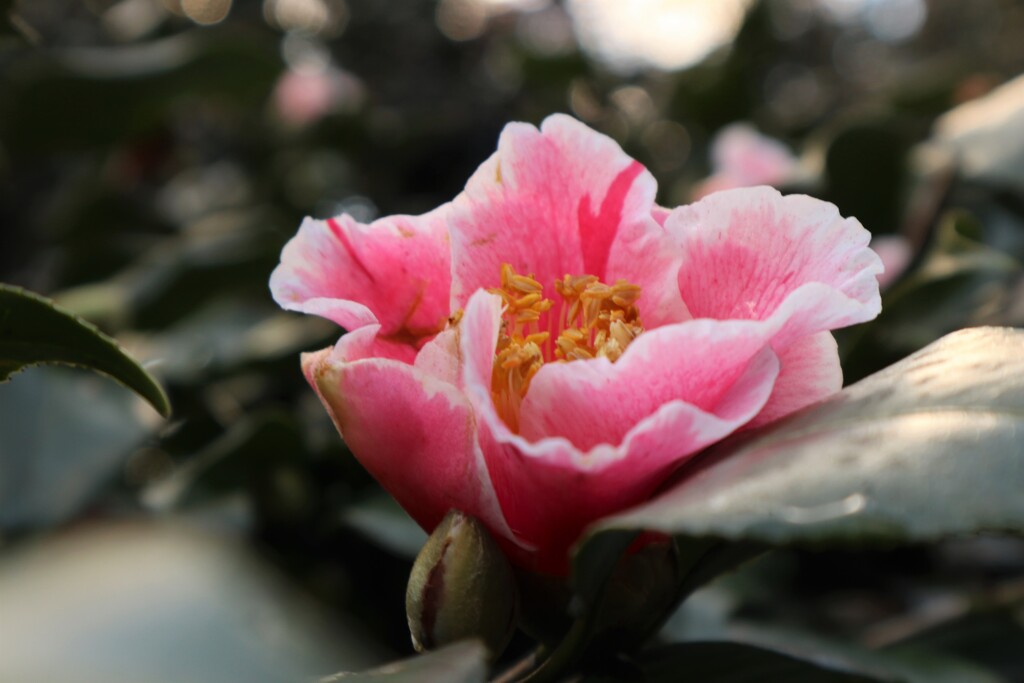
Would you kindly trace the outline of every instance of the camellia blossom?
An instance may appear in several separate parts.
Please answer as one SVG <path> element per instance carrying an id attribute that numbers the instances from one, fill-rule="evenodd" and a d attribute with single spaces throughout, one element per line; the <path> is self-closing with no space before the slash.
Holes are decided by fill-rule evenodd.
<path id="1" fill-rule="evenodd" d="M 289 69 L 282 73 L 274 87 L 272 99 L 275 112 L 282 122 L 291 128 L 302 128 L 312 124 L 329 114 L 336 111 L 351 112 L 358 109 L 364 98 L 364 89 L 359 80 L 349 73 L 329 65 L 306 65 L 301 67 Z"/>
<path id="2" fill-rule="evenodd" d="M 792 177 L 798 170 L 798 160 L 782 142 L 762 134 L 748 124 L 734 123 L 720 130 L 713 139 L 711 147 L 712 175 L 701 182 L 694 190 L 694 198 L 699 199 L 715 191 L 761 185 L 780 185 Z"/>
<path id="3" fill-rule="evenodd" d="M 838 391 L 842 378 L 832 329 L 872 319 L 880 310 L 878 257 L 868 246 L 869 232 L 828 203 L 763 187 L 717 192 L 694 204 L 669 210 L 655 205 L 656 183 L 651 174 L 609 138 L 564 115 L 553 115 L 538 128 L 515 122 L 503 129 L 496 153 L 482 164 L 455 200 L 421 216 L 390 216 L 365 225 L 346 215 L 323 221 L 307 219 L 284 250 L 270 287 L 282 307 L 326 317 L 349 330 L 334 347 L 302 356 L 303 369 L 354 455 L 425 529 L 431 530 L 452 507 L 482 519 L 514 562 L 528 569 L 559 575 L 566 572 L 569 548 L 591 522 L 646 500 L 687 458 L 731 433 L 776 419 Z"/>

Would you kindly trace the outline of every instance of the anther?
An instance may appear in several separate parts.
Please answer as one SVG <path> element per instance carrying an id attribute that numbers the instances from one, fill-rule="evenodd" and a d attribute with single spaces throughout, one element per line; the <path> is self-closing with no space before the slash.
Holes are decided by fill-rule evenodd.
<path id="1" fill-rule="evenodd" d="M 532 278 L 516 274 L 509 278 L 509 283 L 513 289 L 527 294 L 540 293 L 543 289 L 542 285 Z"/>
<path id="2" fill-rule="evenodd" d="M 633 339 L 643 331 L 636 305 L 642 289 L 621 279 L 613 285 L 604 284 L 594 275 L 565 275 L 553 283 L 555 292 L 564 300 L 557 319 L 545 316 L 553 308 L 553 301 L 543 297 L 544 286 L 532 276 L 520 275 L 508 264 L 503 264 L 500 273 L 501 287 L 488 290 L 502 297 L 503 312 L 492 375 L 492 393 L 496 408 L 513 431 L 518 431 L 520 407 L 533 379 L 547 360 L 566 362 L 600 357 L 615 363 Z"/>
<path id="3" fill-rule="evenodd" d="M 542 297 L 540 292 L 528 294 L 513 301 L 511 304 L 518 308 L 528 308 L 541 301 Z"/>

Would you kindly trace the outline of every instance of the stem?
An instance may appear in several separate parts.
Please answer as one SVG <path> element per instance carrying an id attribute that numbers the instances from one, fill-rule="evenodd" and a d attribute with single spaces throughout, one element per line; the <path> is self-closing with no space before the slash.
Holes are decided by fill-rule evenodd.
<path id="1" fill-rule="evenodd" d="M 584 618 L 579 619 L 574 623 L 569 632 L 548 658 L 524 678 L 520 679 L 520 683 L 554 683 L 571 667 L 578 661 L 583 654 L 589 641 L 593 628 L 592 619 Z"/>
<path id="2" fill-rule="evenodd" d="M 598 624 L 598 619 L 605 597 L 604 592 L 617 564 L 637 534 L 630 532 L 617 534 L 615 542 L 598 544 L 598 554 L 591 553 L 593 560 L 601 560 L 599 566 L 603 567 L 599 577 L 585 593 L 596 596 L 592 605 L 577 616 L 569 630 L 550 654 L 538 665 L 521 678 L 510 678 L 507 683 L 554 683 L 581 660 L 586 653 Z M 523 669 L 517 664 L 513 668 L 517 676 Z M 498 683 L 506 683 L 504 676 Z M 542 651 L 535 653 L 539 659 Z"/>

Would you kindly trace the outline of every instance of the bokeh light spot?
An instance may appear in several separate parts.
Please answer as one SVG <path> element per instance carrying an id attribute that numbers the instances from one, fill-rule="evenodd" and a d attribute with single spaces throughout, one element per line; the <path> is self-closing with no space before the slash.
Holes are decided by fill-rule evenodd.
<path id="1" fill-rule="evenodd" d="M 569 7 L 581 45 L 588 52 L 614 70 L 624 72 L 653 68 L 669 71 L 684 68 L 695 64 L 714 50 L 730 42 L 737 33 L 751 0 L 633 0 L 626 2 L 619 0 L 569 0 Z"/>
<path id="2" fill-rule="evenodd" d="M 922 0 L 887 0 L 883 2 L 874 2 L 866 9 L 864 21 L 869 32 L 877 39 L 888 42 L 897 42 L 908 39 L 917 33 L 922 27 L 927 17 L 927 7 Z"/>
<path id="3" fill-rule="evenodd" d="M 336 35 L 342 32 L 347 24 L 349 15 L 348 5 L 342 0 L 264 0 L 263 9 L 264 16 L 269 23 L 278 27 L 282 30 L 313 34 L 325 34 Z"/>
<path id="4" fill-rule="evenodd" d="M 488 13 L 484 6 L 474 0 L 441 0 L 436 8 L 435 21 L 440 31 L 451 40 L 460 42 L 478 38 L 486 28 Z"/>
<path id="5" fill-rule="evenodd" d="M 228 14 L 231 8 L 232 0 L 182 0 L 181 7 L 186 16 L 187 16 L 195 22 L 202 25 L 208 25 L 215 24 L 223 20 Z"/>

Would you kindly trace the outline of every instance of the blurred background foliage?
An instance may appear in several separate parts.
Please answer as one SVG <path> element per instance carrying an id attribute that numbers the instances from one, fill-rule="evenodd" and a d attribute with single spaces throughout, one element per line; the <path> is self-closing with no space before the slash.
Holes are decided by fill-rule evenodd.
<path id="1" fill-rule="evenodd" d="M 114 336 L 167 385 L 175 411 L 167 422 L 109 380 L 62 368 L 31 369 L 0 388 L 0 672 L 15 681 L 57 680 L 72 670 L 81 681 L 289 681 L 371 666 L 411 652 L 402 598 L 410 564 L 424 537 L 349 455 L 298 369 L 298 353 L 332 344 L 340 332 L 328 323 L 277 311 L 266 286 L 281 249 L 304 215 L 420 213 L 454 197 L 477 165 L 490 155 L 503 124 L 565 110 L 613 137 L 658 177 L 662 205 L 686 204 L 715 168 L 710 143 L 728 123 L 747 122 L 792 150 L 795 164 L 778 185 L 831 200 L 878 236 L 894 236 L 903 250 L 878 320 L 839 335 L 848 382 L 857 380 L 961 326 L 1024 324 L 1024 80 L 1024 3 L 1014 0 L 438 0 L 0 0 L 0 279 L 50 296 Z M 699 593 L 665 628 L 667 641 L 764 632 L 767 624 L 958 665 L 986 680 L 1024 681 L 1024 542 L 986 538 L 871 553 L 778 552 Z"/>

